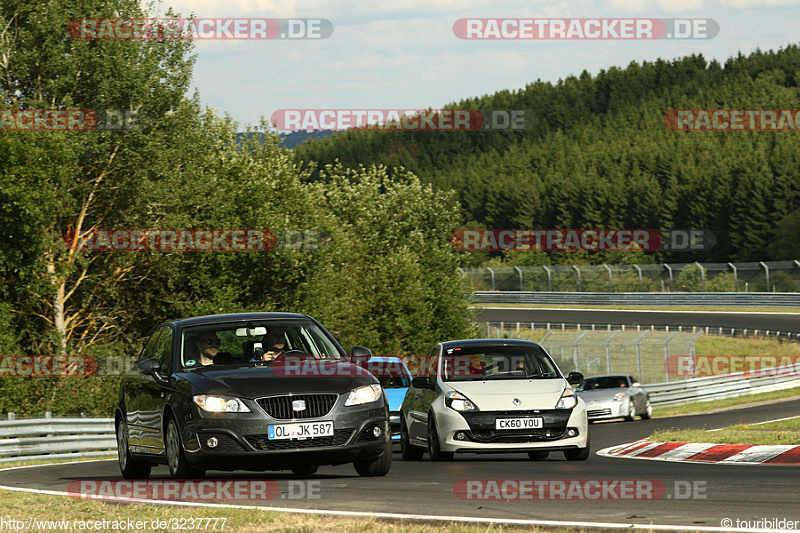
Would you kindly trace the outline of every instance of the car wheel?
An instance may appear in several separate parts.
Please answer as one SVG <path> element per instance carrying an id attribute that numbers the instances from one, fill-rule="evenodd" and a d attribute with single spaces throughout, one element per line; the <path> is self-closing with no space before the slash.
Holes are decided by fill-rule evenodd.
<path id="1" fill-rule="evenodd" d="M 184 453 L 176 421 L 170 417 L 167 426 L 165 442 L 166 453 L 170 475 L 174 478 L 179 479 L 190 479 L 201 478 L 205 476 L 205 470 L 194 468 L 187 460 Z"/>
<path id="2" fill-rule="evenodd" d="M 318 466 L 314 465 L 303 465 L 305 466 L 300 466 L 292 468 L 291 470 L 295 476 L 309 476 L 315 474 L 318 470 Z"/>
<path id="3" fill-rule="evenodd" d="M 571 461 L 582 461 L 587 460 L 590 454 L 590 443 L 588 435 L 586 445 L 584 448 L 576 449 L 564 450 L 564 455 L 566 460 Z"/>
<path id="4" fill-rule="evenodd" d="M 529 454 L 528 455 L 531 460 L 543 460 L 547 459 L 549 455 L 549 451 L 532 451 L 527 453 Z"/>
<path id="5" fill-rule="evenodd" d="M 119 465 L 122 476 L 126 479 L 146 479 L 150 477 L 152 464 L 142 461 L 131 456 L 128 445 L 128 429 L 125 420 L 120 420 L 116 427 L 116 436 Z"/>
<path id="6" fill-rule="evenodd" d="M 354 462 L 354 466 L 357 473 L 363 477 L 374 477 L 386 475 L 390 470 L 392 459 L 392 453 L 393 453 L 391 440 L 387 439 L 382 456 L 371 462 Z"/>
<path id="7" fill-rule="evenodd" d="M 400 442 L 401 452 L 401 456 L 404 461 L 416 461 L 421 459 L 424 453 L 422 449 L 411 447 L 410 441 L 406 424 L 404 418 L 401 413 L 401 437 Z"/>
<path id="8" fill-rule="evenodd" d="M 454 456 L 454 452 L 445 452 L 441 451 L 440 446 L 439 439 L 432 413 L 430 414 L 428 424 L 428 433 L 427 437 L 428 445 L 428 450 L 429 456 L 432 461 L 448 461 L 452 460 Z"/>
<path id="9" fill-rule="evenodd" d="M 646 405 L 645 412 L 641 415 L 641 419 L 646 420 L 647 420 L 651 419 L 652 415 L 652 407 L 649 397 L 646 401 Z"/>
<path id="10" fill-rule="evenodd" d="M 626 421 L 633 421 L 636 414 L 635 410 L 635 406 L 632 400 L 629 400 L 628 409 L 628 415 L 624 417 Z"/>

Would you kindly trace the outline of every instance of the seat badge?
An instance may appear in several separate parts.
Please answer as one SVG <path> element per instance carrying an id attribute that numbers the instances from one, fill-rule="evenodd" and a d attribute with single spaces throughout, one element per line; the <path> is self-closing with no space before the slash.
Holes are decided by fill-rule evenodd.
<path id="1" fill-rule="evenodd" d="M 292 407 L 293 411 L 302 411 L 306 410 L 306 404 L 305 400 L 294 400 L 292 403 Z"/>

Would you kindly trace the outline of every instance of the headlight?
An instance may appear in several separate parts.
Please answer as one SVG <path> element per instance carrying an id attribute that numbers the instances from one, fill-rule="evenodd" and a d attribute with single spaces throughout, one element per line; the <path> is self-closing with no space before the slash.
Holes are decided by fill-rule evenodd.
<path id="1" fill-rule="evenodd" d="M 445 400 L 446 406 L 458 411 L 475 411 L 479 410 L 477 406 L 474 403 L 461 393 L 454 391 L 450 391 L 445 394 Z"/>
<path id="2" fill-rule="evenodd" d="M 233 397 L 206 395 L 195 395 L 193 398 L 195 403 L 202 409 L 208 412 L 216 413 L 231 412 L 250 412 L 250 410 L 240 399 Z"/>
<path id="3" fill-rule="evenodd" d="M 362 386 L 351 391 L 345 403 L 345 406 L 361 405 L 377 401 L 381 397 L 382 389 L 379 384 L 371 384 L 373 385 Z"/>
<path id="4" fill-rule="evenodd" d="M 613 398 L 613 401 L 622 401 L 626 399 L 626 394 L 622 392 L 618 392 L 620 393 L 616 393 Z"/>
<path id="5" fill-rule="evenodd" d="M 574 408 L 577 404 L 577 397 L 573 389 L 567 388 L 562 394 L 560 398 L 555 407 L 557 409 L 570 409 Z"/>

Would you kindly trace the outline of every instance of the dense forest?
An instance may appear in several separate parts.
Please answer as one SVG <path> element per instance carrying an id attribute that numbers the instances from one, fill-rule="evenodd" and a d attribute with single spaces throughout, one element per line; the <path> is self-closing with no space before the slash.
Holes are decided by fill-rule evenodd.
<path id="1" fill-rule="evenodd" d="M 404 167 L 441 190 L 455 189 L 462 208 L 461 228 L 684 228 L 711 229 L 719 242 L 708 252 L 671 252 L 635 257 L 636 261 L 715 262 L 796 259 L 800 232 L 800 130 L 768 132 L 728 131 L 717 132 L 675 131 L 665 125 L 665 115 L 671 109 L 800 109 L 800 47 L 793 45 L 778 51 L 759 51 L 729 59 L 724 65 L 695 55 L 670 61 L 632 63 L 625 69 L 612 67 L 592 77 L 587 71 L 554 84 L 538 81 L 519 91 L 504 91 L 451 104 L 448 108 L 531 110 L 537 120 L 532 130 L 508 132 L 351 131 L 320 140 L 307 141 L 295 149 L 296 160 L 312 170 L 336 161 L 353 168 L 378 162 L 391 168 Z M 549 252 L 552 263 L 587 262 L 596 263 L 632 260 L 626 252 L 584 254 Z M 464 263 L 486 261 L 485 254 L 465 254 Z"/>

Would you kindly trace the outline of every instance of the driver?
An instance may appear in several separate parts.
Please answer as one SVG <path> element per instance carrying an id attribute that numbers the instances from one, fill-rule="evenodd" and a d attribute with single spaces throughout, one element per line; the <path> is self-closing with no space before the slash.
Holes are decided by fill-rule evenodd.
<path id="1" fill-rule="evenodd" d="M 213 330 L 199 335 L 196 339 L 196 344 L 199 355 L 199 361 L 201 365 L 206 366 L 214 364 L 215 359 L 219 353 L 219 348 L 221 341 L 218 336 Z"/>
<path id="2" fill-rule="evenodd" d="M 271 361 L 283 353 L 285 348 L 285 331 L 283 327 L 277 326 L 271 326 L 268 331 L 267 334 L 263 336 L 262 341 L 265 350 L 262 356 L 262 361 Z"/>

